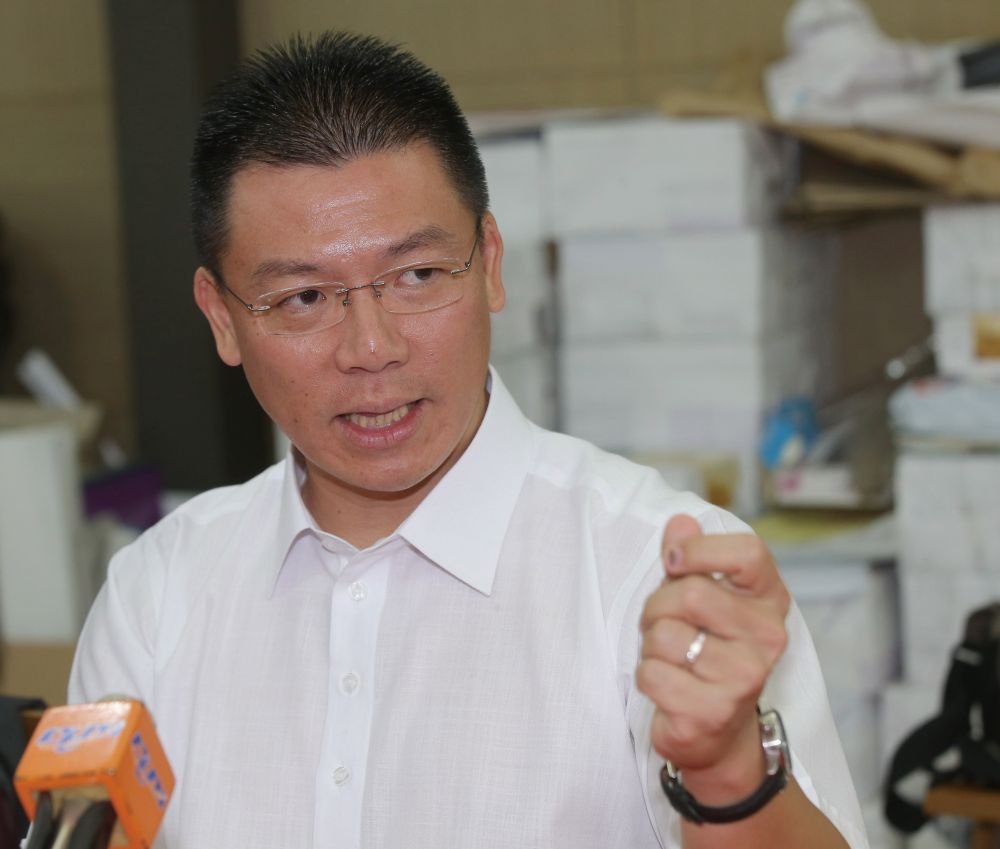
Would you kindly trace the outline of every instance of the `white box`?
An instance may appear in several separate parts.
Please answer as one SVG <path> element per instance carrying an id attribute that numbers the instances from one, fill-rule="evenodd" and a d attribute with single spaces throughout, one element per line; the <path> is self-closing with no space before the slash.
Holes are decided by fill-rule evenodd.
<path id="1" fill-rule="evenodd" d="M 905 452 L 897 459 L 895 478 L 895 501 L 898 520 L 902 569 L 909 573 L 930 571 L 945 575 L 992 574 L 1000 581 L 1000 453 L 936 454 Z"/>
<path id="2" fill-rule="evenodd" d="M 959 206 L 931 207 L 924 214 L 925 307 L 930 314 L 1000 311 L 1000 238 L 1000 204 L 976 204 Z"/>
<path id="3" fill-rule="evenodd" d="M 506 243 L 502 266 L 502 277 L 506 294 L 506 303 L 501 312 L 492 315 L 492 352 L 497 355 L 507 355 L 539 347 L 550 347 L 555 344 L 555 288 L 550 269 L 549 250 L 545 244 L 535 243 Z"/>
<path id="4" fill-rule="evenodd" d="M 22 427 L 0 428 L 0 558 L 0 634 L 6 642 L 58 642 L 76 639 L 95 587 L 90 586 L 88 564 L 81 563 L 78 554 L 82 519 L 76 438 L 70 424 L 54 423 Z"/>
<path id="5" fill-rule="evenodd" d="M 757 337 L 771 330 L 783 331 L 802 325 L 832 308 L 837 253 L 832 233 L 798 228 L 743 228 L 687 233 L 570 237 L 558 242 L 558 274 L 564 338 L 575 341 L 628 338 L 671 338 L 701 335 Z"/>
<path id="6" fill-rule="evenodd" d="M 952 650 L 962 639 L 965 621 L 970 612 L 1000 598 L 1000 573 L 960 570 L 925 572 L 908 569 L 903 562 L 899 577 L 901 587 L 904 658 L 904 673 L 907 680 L 917 684 L 942 685 L 950 663 Z"/>
<path id="7" fill-rule="evenodd" d="M 899 458 L 896 471 L 897 477 L 896 497 L 898 518 L 901 524 L 919 526 L 929 521 L 936 521 L 943 525 L 963 521 L 972 513 L 983 513 L 1000 519 L 1000 452 L 954 453 L 942 453 L 904 452 Z"/>
<path id="8" fill-rule="evenodd" d="M 553 350 L 536 348 L 508 354 L 493 354 L 490 361 L 500 375 L 503 382 L 527 418 L 540 426 L 551 429 L 556 425 L 555 367 Z"/>
<path id="9" fill-rule="evenodd" d="M 479 150 L 485 168 L 490 198 L 490 209 L 496 218 L 503 238 L 509 242 L 534 242 L 546 240 L 550 234 L 545 198 L 545 183 L 541 141 L 538 134 L 492 138 L 479 141 Z"/>
<path id="10" fill-rule="evenodd" d="M 774 135 L 749 122 L 732 119 L 673 119 L 657 116 L 546 125 L 542 135 L 547 162 L 553 232 L 557 235 L 729 227 L 772 221 L 781 198 L 783 175 L 782 142 Z"/>
<path id="11" fill-rule="evenodd" d="M 831 711 L 844 752 L 858 798 L 861 803 L 874 799 L 879 795 L 882 783 L 879 737 L 880 727 L 880 699 L 878 695 L 853 691 L 841 692 L 831 689 L 829 693 Z"/>
<path id="12" fill-rule="evenodd" d="M 937 368 L 941 374 L 958 377 L 995 379 L 1000 377 L 1000 312 L 990 313 L 973 313 L 939 314 L 934 316 L 934 344 Z"/>
<path id="13" fill-rule="evenodd" d="M 786 396 L 798 394 L 813 395 L 817 390 L 822 367 L 815 351 L 822 334 L 793 333 L 773 336 L 759 343 L 740 340 L 657 341 L 629 340 L 619 342 L 567 344 L 560 352 L 560 388 L 563 425 L 568 432 L 608 447 L 635 452 L 686 449 L 742 448 L 756 444 L 763 413 Z"/>
<path id="14" fill-rule="evenodd" d="M 887 775 L 892 758 L 901 742 L 916 728 L 940 713 L 944 679 L 935 685 L 904 682 L 890 684 L 883 690 L 880 720 L 880 760 L 883 775 Z"/>
<path id="15" fill-rule="evenodd" d="M 850 693 L 875 694 L 898 675 L 900 666 L 900 624 L 895 570 L 890 563 L 873 564 L 856 561 L 820 561 L 812 562 L 779 560 L 784 580 L 797 603 L 812 635 L 828 689 L 840 693 L 846 700 Z"/>
<path id="16" fill-rule="evenodd" d="M 972 510 L 960 521 L 935 520 L 931 518 L 921 525 L 909 520 L 900 524 L 900 563 L 908 573 L 928 572 L 944 575 L 967 574 L 990 574 L 1000 581 L 1000 551 L 997 546 L 1000 529 L 996 515 L 991 519 L 988 510 Z"/>

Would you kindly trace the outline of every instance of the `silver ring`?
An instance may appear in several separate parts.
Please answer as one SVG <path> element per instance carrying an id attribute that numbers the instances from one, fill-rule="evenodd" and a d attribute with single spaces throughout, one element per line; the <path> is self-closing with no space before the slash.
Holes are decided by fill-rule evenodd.
<path id="1" fill-rule="evenodd" d="M 700 629 L 688 647 L 685 653 L 685 659 L 688 664 L 693 666 L 702 652 L 707 638 L 707 631 Z"/>

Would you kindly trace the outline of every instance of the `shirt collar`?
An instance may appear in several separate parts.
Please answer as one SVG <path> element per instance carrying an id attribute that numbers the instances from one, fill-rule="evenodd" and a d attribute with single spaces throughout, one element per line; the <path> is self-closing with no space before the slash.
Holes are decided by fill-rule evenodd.
<path id="1" fill-rule="evenodd" d="M 283 462 L 283 476 L 277 522 L 272 542 L 271 555 L 272 572 L 268 584 L 268 595 L 273 594 L 293 544 L 302 535 L 308 532 L 321 533 L 302 499 L 301 490 L 305 474 L 298 461 L 295 446 L 290 446 Z"/>
<path id="2" fill-rule="evenodd" d="M 490 375 L 490 398 L 484 418 L 470 445 L 456 463 L 400 527 L 398 533 L 425 556 L 457 578 L 485 595 L 491 594 L 499 558 L 511 517 L 528 471 L 532 450 L 532 428 L 491 366 Z"/>
<path id="3" fill-rule="evenodd" d="M 466 451 L 395 533 L 427 558 L 457 578 L 485 595 L 491 593 L 498 561 L 508 525 L 529 467 L 531 452 L 531 426 L 491 366 L 487 384 L 490 395 L 485 416 Z M 273 593 L 294 542 L 304 533 L 323 535 L 303 502 L 301 494 L 304 472 L 296 459 L 295 448 L 291 447 L 285 459 L 280 503 L 270 562 L 274 564 L 267 592 Z"/>

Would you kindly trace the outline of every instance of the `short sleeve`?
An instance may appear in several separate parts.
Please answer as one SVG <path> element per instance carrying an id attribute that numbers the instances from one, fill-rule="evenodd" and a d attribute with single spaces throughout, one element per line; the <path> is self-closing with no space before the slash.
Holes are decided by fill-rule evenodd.
<path id="1" fill-rule="evenodd" d="M 793 602 L 787 617 L 788 645 L 770 677 L 762 695 L 762 704 L 779 710 L 789 737 L 794 776 L 806 795 L 838 829 L 853 849 L 868 849 L 860 808 L 830 709 L 825 686 L 813 642 L 799 610 Z M 680 849 L 680 821 L 661 790 L 659 775 L 664 762 L 651 746 L 651 726 L 655 709 L 651 701 L 633 686 L 628 695 L 626 706 L 627 720 L 634 744 L 636 761 L 648 813 L 664 849 Z M 633 675 L 639 656 L 638 622 L 646 599 L 662 581 L 662 568 L 658 557 L 640 566 L 645 572 L 644 580 L 632 583 L 636 589 L 628 605 L 618 649 L 619 663 L 630 664 Z M 741 520 L 721 510 L 711 510 L 697 517 L 706 533 L 746 533 L 752 531 Z"/>
<path id="2" fill-rule="evenodd" d="M 157 614 L 162 587 L 162 557 L 148 533 L 116 554 L 109 565 L 108 576 L 87 617 L 79 639 L 69 681 L 68 698 L 70 703 L 97 701 L 110 695 L 128 696 L 149 703 L 152 699 Z"/>

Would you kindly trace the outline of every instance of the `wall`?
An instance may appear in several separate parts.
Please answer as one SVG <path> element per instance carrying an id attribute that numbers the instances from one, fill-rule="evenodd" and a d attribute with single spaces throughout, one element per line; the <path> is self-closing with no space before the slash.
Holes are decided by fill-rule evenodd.
<path id="1" fill-rule="evenodd" d="M 778 56 L 783 52 L 782 22 L 791 3 L 787 0 L 564 0 L 545 3 L 529 0 L 483 3 L 455 0 L 362 2 L 358 0 L 241 0 L 244 48 L 250 50 L 293 33 L 335 28 L 375 34 L 406 44 L 450 81 L 466 110 L 560 106 L 623 105 L 652 102 L 668 83 L 699 82 L 740 55 Z M 870 5 L 884 29 L 893 36 L 931 40 L 1000 35 L 1000 5 L 993 0 L 871 0 Z"/>
<path id="2" fill-rule="evenodd" d="M 6 221 L 7 245 L 16 276 L 14 296 L 21 318 L 15 353 L 34 343 L 48 350 L 83 394 L 104 404 L 111 432 L 128 447 L 134 445 L 134 412 L 123 302 L 123 273 L 105 4 L 95 0 L 60 0 L 45 4 L 27 0 L 0 2 L 0 215 Z M 407 0 L 241 0 L 242 43 L 246 51 L 291 33 L 337 27 L 376 33 L 408 44 L 449 79 L 466 109 L 629 104 L 649 102 L 669 83 L 701 81 L 736 55 L 781 53 L 781 25 L 789 0 L 647 0 L 474 3 L 467 0 L 438 0 L 417 4 Z M 872 7 L 885 29 L 893 35 L 929 39 L 1000 35 L 1000 5 L 993 0 L 872 0 Z M 11 357 L 0 363 L 0 393 L 14 391 Z"/>
<path id="3" fill-rule="evenodd" d="M 133 440 L 131 398 L 123 304 L 116 171 L 111 104 L 110 71 L 104 4 L 95 0 L 50 4 L 24 0 L 5 0 L 0 6 L 0 217 L 4 222 L 6 250 L 15 276 L 11 294 L 19 320 L 12 353 L 0 366 L 0 394 L 20 390 L 12 376 L 13 360 L 30 344 L 46 349 L 83 395 L 103 403 L 110 429 L 127 447 Z"/>

